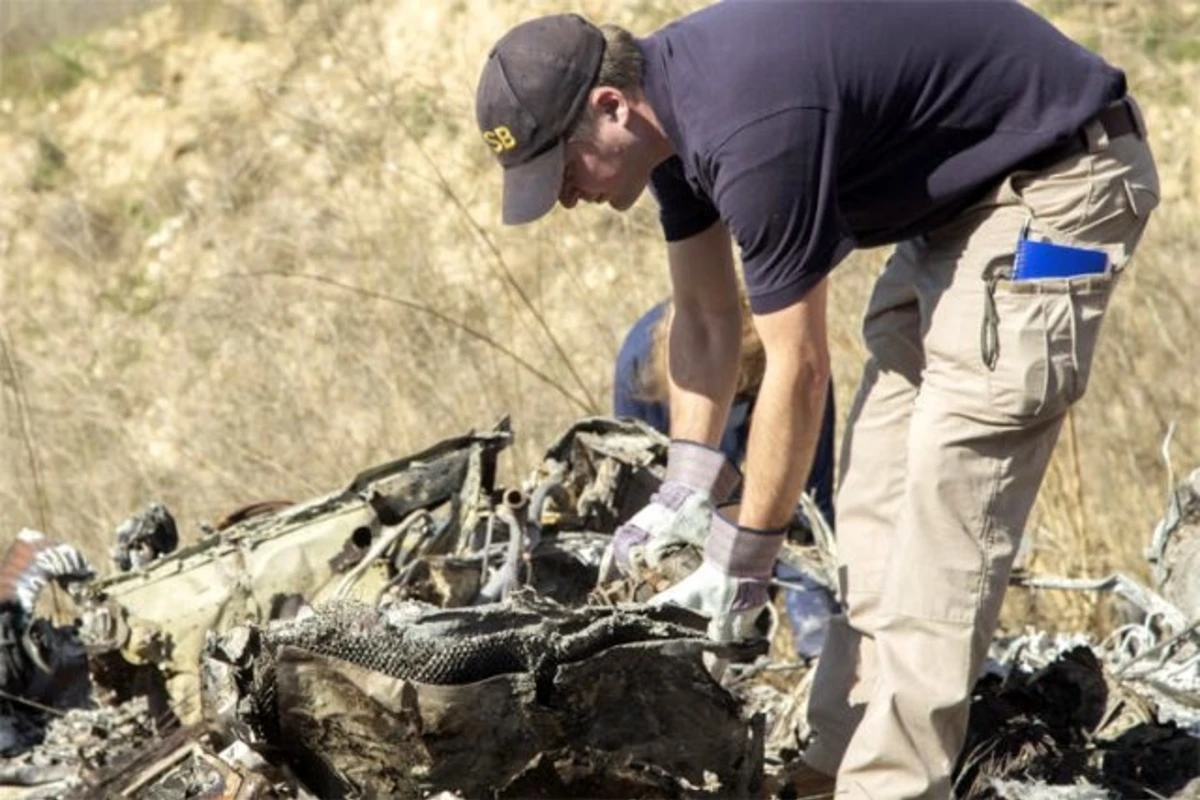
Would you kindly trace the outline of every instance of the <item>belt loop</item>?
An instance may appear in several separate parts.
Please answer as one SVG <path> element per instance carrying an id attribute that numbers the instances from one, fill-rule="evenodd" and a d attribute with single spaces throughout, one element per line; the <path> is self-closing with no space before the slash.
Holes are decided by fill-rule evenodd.
<path id="1" fill-rule="evenodd" d="M 1094 119 L 1085 125 L 1084 131 L 1087 141 L 1087 150 L 1089 154 L 1093 154 L 1105 151 L 1108 147 L 1110 141 L 1108 133 L 1103 124 L 1099 119 Z"/>

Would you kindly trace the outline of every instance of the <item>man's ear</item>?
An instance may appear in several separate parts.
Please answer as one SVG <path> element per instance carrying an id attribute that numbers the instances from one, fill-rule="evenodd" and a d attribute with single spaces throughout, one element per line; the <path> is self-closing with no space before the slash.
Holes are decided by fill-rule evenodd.
<path id="1" fill-rule="evenodd" d="M 628 115 L 629 109 L 628 99 L 622 91 L 610 86 L 600 86 L 593 89 L 589 98 L 589 104 L 593 109 L 597 117 L 620 123 L 624 122 Z"/>

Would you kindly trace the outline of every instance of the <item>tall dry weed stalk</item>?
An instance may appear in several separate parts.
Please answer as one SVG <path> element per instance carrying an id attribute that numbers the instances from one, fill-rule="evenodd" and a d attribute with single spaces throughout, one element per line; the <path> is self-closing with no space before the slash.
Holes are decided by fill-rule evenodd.
<path id="1" fill-rule="evenodd" d="M 16 435 L 23 449 L 30 479 L 28 490 L 33 495 L 37 526 L 47 528 L 50 523 L 49 510 L 37 443 L 33 431 L 24 384 L 8 331 L 0 321 L 0 378 L 0 382 L 10 393 L 12 411 L 8 416 L 15 419 Z"/>
<path id="2" fill-rule="evenodd" d="M 4 375 L 19 375 L 20 396 L 6 378 L 0 443 L 0 543 L 30 523 L 75 542 L 102 564 L 116 523 L 154 499 L 178 516 L 184 535 L 244 502 L 266 498 L 301 499 L 338 488 L 363 468 L 512 414 L 518 439 L 505 466 L 507 480 L 525 475 L 555 435 L 581 414 L 607 411 L 613 359 L 625 330 L 669 288 L 655 210 L 648 199 L 623 216 L 600 209 L 553 215 L 539 225 L 515 230 L 498 226 L 498 173 L 473 129 L 473 86 L 487 48 L 504 29 L 527 16 L 561 10 L 557 3 L 420 3 L 409 0 L 183 0 L 62 44 L 48 60 L 37 48 L 0 53 L 0 318 L 4 325 Z M 1163 175 L 1164 203 L 1111 310 L 1087 398 L 1072 413 L 1029 530 L 1029 569 L 1080 576 L 1121 569 L 1146 577 L 1141 551 L 1162 505 L 1163 470 L 1156 450 L 1168 423 L 1178 421 L 1177 462 L 1200 463 L 1200 380 L 1194 343 L 1200 271 L 1189 266 L 1200 246 L 1200 145 L 1190 99 L 1200 63 L 1188 46 L 1200 40 L 1194 19 L 1167 2 L 1099 4 L 1058 0 L 1044 4 L 1064 28 L 1126 67 L 1151 124 Z M 831 338 L 839 408 L 847 409 L 863 358 L 858 318 L 885 251 L 857 253 L 832 280 Z M 1010 624 L 1053 618 L 1065 627 L 1094 624 L 1101 605 L 1092 597 L 1020 593 L 1009 612 Z M 577 10 L 645 32 L 701 2 L 635 3 L 589 0 Z"/>

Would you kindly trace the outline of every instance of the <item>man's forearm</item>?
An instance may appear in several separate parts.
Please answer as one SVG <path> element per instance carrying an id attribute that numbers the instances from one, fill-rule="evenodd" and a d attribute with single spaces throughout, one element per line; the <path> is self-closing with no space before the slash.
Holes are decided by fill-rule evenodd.
<path id="1" fill-rule="evenodd" d="M 758 529 L 774 529 L 783 526 L 792 515 L 808 475 L 819 438 L 830 372 L 826 325 L 827 283 L 823 280 L 809 291 L 802 300 L 780 311 L 755 317 L 756 326 L 764 345 L 766 368 L 755 406 L 745 469 L 745 488 L 738 522 L 743 526 Z"/>
<path id="2" fill-rule="evenodd" d="M 668 368 L 671 436 L 715 446 L 720 442 L 736 386 L 742 334 L 742 315 L 730 238 L 721 222 L 692 237 L 667 245 L 673 292 L 673 309 L 668 347 Z"/>
<path id="3" fill-rule="evenodd" d="M 671 437 L 700 442 L 716 447 L 720 442 L 736 386 L 741 342 L 741 313 L 717 315 L 677 308 L 672 315 L 668 350 L 670 385 Z"/>
<path id="4" fill-rule="evenodd" d="M 769 363 L 756 401 L 745 467 L 746 483 L 739 519 L 740 525 L 758 529 L 774 529 L 785 525 L 793 514 L 801 492 L 806 484 L 820 433 L 820 424 L 823 417 L 829 370 L 814 362 L 800 362 L 773 366 Z"/>

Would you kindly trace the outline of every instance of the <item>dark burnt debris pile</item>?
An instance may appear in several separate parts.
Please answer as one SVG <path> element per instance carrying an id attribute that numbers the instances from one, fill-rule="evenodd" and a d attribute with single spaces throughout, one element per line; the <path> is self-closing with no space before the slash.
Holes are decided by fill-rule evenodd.
<path id="1" fill-rule="evenodd" d="M 667 441 L 640 423 L 591 417 L 569 427 L 520 486 L 499 485 L 496 461 L 513 439 L 506 422 L 362 472 L 343 489 L 305 502 L 265 500 L 203 525 L 200 540 L 180 548 L 176 521 L 164 506 L 152 503 L 115 528 L 111 566 L 101 578 L 76 549 L 33 531 L 21 531 L 0 569 L 0 797 L 254 798 L 301 797 L 662 797 L 790 796 L 785 776 L 806 743 L 804 708 L 811 666 L 789 654 L 785 624 L 764 627 L 776 641 L 718 647 L 704 636 L 705 620 L 681 609 L 648 607 L 641 602 L 696 564 L 697 553 L 682 550 L 657 574 L 599 583 L 601 556 L 614 529 L 645 503 L 664 473 Z M 1195 797 L 1200 766 L 1200 589 L 1200 470 L 1179 484 L 1149 545 L 1156 586 L 1149 588 L 1118 574 L 1088 582 L 1019 577 L 1028 586 L 1115 592 L 1136 612 L 1105 641 L 1037 633 L 995 642 L 987 672 L 979 681 L 956 785 L 959 797 Z M 834 557 L 824 536 L 788 545 L 786 562 L 823 582 Z"/>

